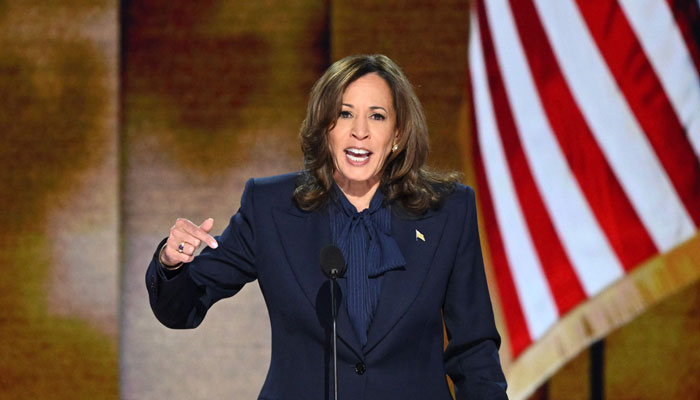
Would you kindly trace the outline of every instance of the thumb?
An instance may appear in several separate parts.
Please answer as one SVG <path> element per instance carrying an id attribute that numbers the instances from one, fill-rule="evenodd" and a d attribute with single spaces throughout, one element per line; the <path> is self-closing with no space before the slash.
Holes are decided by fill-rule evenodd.
<path id="1" fill-rule="evenodd" d="M 210 232 L 213 226 L 214 222 L 213 218 L 209 218 L 202 222 L 202 224 L 198 227 L 208 233 Z"/>

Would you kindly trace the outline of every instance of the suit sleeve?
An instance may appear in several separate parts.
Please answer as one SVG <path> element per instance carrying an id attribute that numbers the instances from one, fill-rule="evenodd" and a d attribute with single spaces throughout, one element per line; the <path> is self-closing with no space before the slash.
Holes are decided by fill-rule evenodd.
<path id="1" fill-rule="evenodd" d="M 216 249 L 205 247 L 202 251 L 191 263 L 183 265 L 180 269 L 174 272 L 164 270 L 159 261 L 159 251 L 165 240 L 161 242 L 153 256 L 146 273 L 146 283 L 151 307 L 157 319 L 167 327 L 179 329 L 196 327 L 200 324 L 210 307 L 220 299 L 233 296 L 247 283 L 256 279 L 255 260 L 254 208 L 253 203 L 254 182 L 251 178 L 247 183 L 241 201 L 241 206 L 221 235 L 216 238 L 219 245 Z"/>
<path id="2" fill-rule="evenodd" d="M 449 341 L 445 353 L 445 368 L 455 385 L 455 392 L 457 400 L 496 399 L 507 399 L 505 378 L 501 368 L 499 355 L 500 337 L 496 329 L 492 308 L 485 276 L 479 237 L 474 192 L 468 187 L 464 226 L 453 270 L 449 280 L 443 309 L 445 324 Z"/>

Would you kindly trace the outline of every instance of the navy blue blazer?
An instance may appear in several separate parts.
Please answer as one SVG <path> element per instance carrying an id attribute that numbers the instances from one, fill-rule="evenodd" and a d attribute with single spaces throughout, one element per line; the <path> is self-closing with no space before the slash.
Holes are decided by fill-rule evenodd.
<path id="1" fill-rule="evenodd" d="M 342 400 L 380 399 L 451 400 L 446 374 L 453 378 L 457 399 L 506 399 L 506 384 L 498 356 L 500 338 L 496 329 L 483 267 L 473 190 L 459 184 L 441 208 L 414 219 L 392 213 L 391 231 L 407 263 L 405 267 L 385 273 L 380 297 L 365 345 L 361 346 L 349 320 L 341 282 L 337 321 L 338 343 L 338 393 Z M 265 299 L 271 324 L 271 359 L 268 374 L 258 398 L 272 400 L 317 400 L 333 398 L 332 339 L 329 283 L 322 273 L 319 262 L 320 249 L 331 242 L 328 209 L 309 212 L 300 210 L 292 199 L 297 173 L 252 180 L 247 182 L 239 209 L 219 238 L 217 249 L 205 248 L 200 255 L 168 279 L 159 264 L 157 250 L 147 270 L 146 280 L 151 306 L 157 318 L 170 328 L 192 328 L 198 326 L 211 306 L 220 299 L 234 295 L 247 283 L 257 279 Z M 443 319 L 450 344 L 443 349 Z"/>

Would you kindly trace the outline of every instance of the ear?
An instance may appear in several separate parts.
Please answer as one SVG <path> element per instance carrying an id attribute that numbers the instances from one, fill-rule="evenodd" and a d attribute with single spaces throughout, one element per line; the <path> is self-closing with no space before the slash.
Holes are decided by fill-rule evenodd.
<path id="1" fill-rule="evenodd" d="M 391 153 L 395 153 L 396 149 L 397 151 L 399 140 L 399 134 L 398 130 L 396 130 L 394 135 L 394 139 L 392 141 L 391 149 Z"/>

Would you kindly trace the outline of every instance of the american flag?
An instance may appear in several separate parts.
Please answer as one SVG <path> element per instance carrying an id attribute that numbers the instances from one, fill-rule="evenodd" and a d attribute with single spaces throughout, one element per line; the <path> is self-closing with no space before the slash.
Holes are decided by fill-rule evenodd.
<path id="1" fill-rule="evenodd" d="M 700 215 L 700 23 L 697 0 L 475 0 L 471 21 L 469 53 L 473 130 L 479 201 L 511 351 L 515 362 L 570 314 L 634 272 L 650 259 L 664 254 L 697 237 Z"/>

